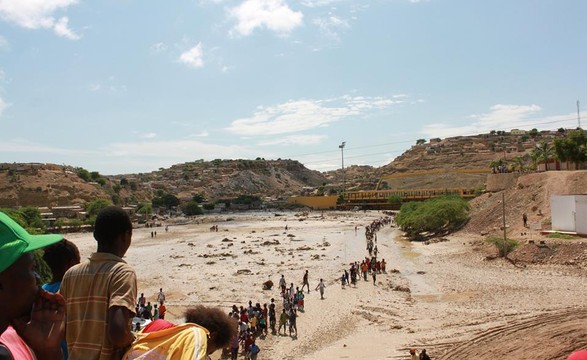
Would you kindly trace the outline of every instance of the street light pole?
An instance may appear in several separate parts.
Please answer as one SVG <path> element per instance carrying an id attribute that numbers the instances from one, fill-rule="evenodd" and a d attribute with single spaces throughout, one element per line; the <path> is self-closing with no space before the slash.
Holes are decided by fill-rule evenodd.
<path id="1" fill-rule="evenodd" d="M 341 150 L 341 154 L 342 172 L 342 179 L 343 185 L 342 189 L 343 201 L 344 204 L 345 185 L 345 178 L 344 159 L 344 148 L 346 144 L 347 143 L 343 141 L 341 145 L 339 145 L 339 147 Z"/>

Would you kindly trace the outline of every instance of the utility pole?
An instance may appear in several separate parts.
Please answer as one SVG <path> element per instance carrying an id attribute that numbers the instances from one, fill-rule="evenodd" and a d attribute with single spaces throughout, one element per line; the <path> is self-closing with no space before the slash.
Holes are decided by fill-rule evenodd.
<path id="1" fill-rule="evenodd" d="M 503 253 L 504 257 L 506 255 L 507 243 L 506 224 L 505 209 L 505 188 L 502 193 L 502 209 L 503 229 Z"/>
<path id="2" fill-rule="evenodd" d="M 578 123 L 578 127 L 581 128 L 581 124 L 580 111 L 580 102 L 578 99 L 576 103 L 577 105 L 577 113 Z"/>
<path id="3" fill-rule="evenodd" d="M 345 186 L 345 178 L 344 159 L 344 148 L 346 144 L 346 143 L 344 140 L 341 145 L 339 145 L 340 150 L 341 148 L 341 153 L 342 171 L 342 179 L 343 185 L 342 189 L 343 201 L 344 204 Z"/>

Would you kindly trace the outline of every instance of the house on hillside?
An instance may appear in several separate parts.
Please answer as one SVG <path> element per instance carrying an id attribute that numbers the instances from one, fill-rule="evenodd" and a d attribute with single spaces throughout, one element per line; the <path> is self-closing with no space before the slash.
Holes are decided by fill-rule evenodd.
<path id="1" fill-rule="evenodd" d="M 551 198 L 551 210 L 552 230 L 567 232 L 575 232 L 579 235 L 587 235 L 587 195 L 553 195 Z"/>
<path id="2" fill-rule="evenodd" d="M 513 129 L 509 132 L 513 135 L 523 135 L 527 134 L 527 131 L 526 130 L 514 129 Z"/>

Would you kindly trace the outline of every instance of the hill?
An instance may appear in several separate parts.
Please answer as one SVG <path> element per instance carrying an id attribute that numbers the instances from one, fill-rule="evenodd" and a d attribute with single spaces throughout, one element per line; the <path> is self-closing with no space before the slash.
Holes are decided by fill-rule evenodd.
<path id="1" fill-rule="evenodd" d="M 316 188 L 329 180 L 319 172 L 310 170 L 297 161 L 291 160 L 258 160 L 216 160 L 209 162 L 199 161 L 181 164 L 147 173 L 105 176 L 89 172 L 83 169 L 51 164 L 0 164 L 0 207 L 82 205 L 97 198 L 110 199 L 117 204 L 135 204 L 141 202 L 150 202 L 157 191 L 172 194 L 183 200 L 190 200 L 194 194 L 201 194 L 206 198 L 212 200 L 237 197 L 242 194 L 256 195 L 264 197 L 280 197 L 301 193 L 304 187 Z M 83 178 L 84 173 L 91 174 L 94 178 Z"/>
<path id="2" fill-rule="evenodd" d="M 530 152 L 542 141 L 550 143 L 557 137 L 565 136 L 563 131 L 534 131 L 527 134 L 523 131 L 493 132 L 486 134 L 420 141 L 390 163 L 382 167 L 362 166 L 355 165 L 342 169 L 322 173 L 308 169 L 296 160 L 267 160 L 259 158 L 255 160 L 229 160 L 197 161 L 180 164 L 146 173 L 105 176 L 79 168 L 50 164 L 0 164 L 0 206 L 49 206 L 83 204 L 97 198 L 111 199 L 118 204 L 133 204 L 150 201 L 157 192 L 171 193 L 182 200 L 188 200 L 195 194 L 201 194 L 209 200 L 232 198 L 244 194 L 275 198 L 306 193 L 324 193 L 337 194 L 344 187 L 347 191 L 358 190 L 369 190 L 377 188 L 406 189 L 444 188 L 455 187 L 480 188 L 485 185 L 487 172 L 491 172 L 490 163 L 503 159 L 510 170 L 522 171 L 536 166 L 536 159 L 532 159 Z"/>

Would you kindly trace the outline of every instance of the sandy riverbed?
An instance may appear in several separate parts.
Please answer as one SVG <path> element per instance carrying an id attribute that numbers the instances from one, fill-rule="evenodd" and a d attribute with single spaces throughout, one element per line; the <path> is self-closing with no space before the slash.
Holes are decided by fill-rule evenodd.
<path id="1" fill-rule="evenodd" d="M 265 212 L 200 217 L 200 224 L 170 225 L 168 233 L 163 227 L 135 229 L 126 259 L 137 271 L 140 292 L 153 302 L 160 287 L 166 292 L 169 319 L 179 321 L 186 306 L 201 304 L 224 307 L 228 313 L 231 304 L 243 305 L 249 301 L 264 303 L 272 298 L 279 299 L 279 290 L 263 291 L 260 285 L 270 278 L 276 285 L 281 274 L 290 282 L 300 286 L 304 270 L 309 270 L 311 285 L 315 286 L 321 276 L 327 284 L 325 301 L 314 291 L 306 297 L 306 311 L 298 317 L 298 338 L 270 335 L 258 341 L 262 350 L 258 359 L 405 359 L 409 347 L 426 348 L 433 359 L 552 359 L 563 359 L 573 350 L 587 347 L 586 270 L 572 267 L 536 266 L 518 268 L 500 260 L 486 261 L 483 251 L 479 252 L 472 238 L 452 237 L 450 241 L 427 245 L 402 241 L 400 232 L 389 225 L 378 232 L 379 257 L 387 260 L 388 273 L 377 277 L 377 286 L 360 280 L 357 288 L 342 289 L 337 279 L 349 263 L 366 257 L 364 226 L 384 215 L 377 212 L 311 212 L 307 215 Z M 74 234 L 67 237 L 79 246 L 83 259 L 96 249 L 90 234 Z M 412 292 L 392 291 L 396 285 L 408 286 Z M 210 225 L 219 225 L 219 232 L 210 232 Z M 157 237 L 151 237 L 151 231 L 157 231 Z"/>

